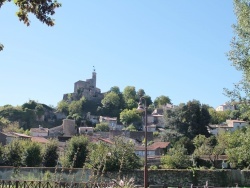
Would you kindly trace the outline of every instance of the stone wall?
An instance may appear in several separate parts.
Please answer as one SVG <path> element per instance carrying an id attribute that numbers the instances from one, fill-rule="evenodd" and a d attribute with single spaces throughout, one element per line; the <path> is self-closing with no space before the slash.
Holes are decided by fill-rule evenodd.
<path id="1" fill-rule="evenodd" d="M 250 171 L 230 170 L 148 170 L 148 179 L 149 185 L 162 185 L 174 187 L 180 186 L 185 187 L 189 187 L 193 184 L 195 186 L 204 186 L 207 181 L 209 186 L 220 187 L 235 187 L 236 183 L 239 186 L 250 186 Z M 69 181 L 80 182 L 87 181 L 92 172 L 81 169 L 77 169 L 45 168 L 28 168 L 0 167 L 0 179 L 9 180 L 14 178 L 14 180 L 21 180 L 22 176 L 26 180 L 32 180 L 26 177 L 36 177 L 36 180 L 42 180 L 45 173 L 49 171 L 54 177 L 58 177 L 61 181 Z M 125 173 L 120 176 L 127 180 L 134 177 L 136 185 L 143 185 L 144 179 L 144 174 L 143 170 L 136 170 L 134 171 Z M 109 173 L 102 177 L 107 179 L 106 180 L 114 179 L 118 179 L 119 175 L 118 173 Z"/>

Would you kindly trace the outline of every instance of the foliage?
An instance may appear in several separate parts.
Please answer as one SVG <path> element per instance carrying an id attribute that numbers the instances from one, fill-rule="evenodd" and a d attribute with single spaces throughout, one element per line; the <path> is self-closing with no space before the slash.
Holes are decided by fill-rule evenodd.
<path id="1" fill-rule="evenodd" d="M 24 144 L 24 149 L 22 157 L 22 162 L 24 166 L 31 167 L 36 167 L 41 165 L 42 159 L 42 147 L 39 143 L 35 142 L 26 141 L 22 141 L 23 146 Z"/>
<path id="2" fill-rule="evenodd" d="M 4 147 L 3 157 L 4 163 L 5 165 L 9 166 L 13 166 L 17 167 L 22 165 L 22 158 L 23 150 L 24 152 L 23 146 L 19 140 L 18 139 L 14 139 L 14 140 Z"/>
<path id="3" fill-rule="evenodd" d="M 77 114 L 77 115 L 81 116 L 83 112 L 83 108 L 84 104 L 86 101 L 85 97 L 83 97 L 79 100 L 73 101 L 69 104 L 68 110 L 69 108 L 69 115 Z"/>
<path id="4" fill-rule="evenodd" d="M 183 136 L 184 137 L 179 137 L 179 139 L 173 144 L 174 146 L 174 148 L 182 147 L 183 146 L 186 150 L 187 148 L 187 154 L 191 155 L 194 151 L 195 148 L 192 140 L 187 137 Z"/>
<path id="5" fill-rule="evenodd" d="M 180 147 L 176 148 L 171 148 L 168 153 L 168 154 L 163 156 L 161 159 L 161 168 L 168 169 L 186 169 L 191 166 L 191 161 L 189 157 L 185 148 L 183 147 Z"/>
<path id="6" fill-rule="evenodd" d="M 131 124 L 125 128 L 125 130 L 132 131 L 137 131 L 136 127 L 132 124 Z"/>
<path id="7" fill-rule="evenodd" d="M 137 109 L 134 109 L 130 110 L 127 109 L 123 110 L 120 114 L 120 121 L 126 126 L 131 124 L 132 123 L 141 122 L 141 118 L 139 114 L 138 113 Z"/>
<path id="8" fill-rule="evenodd" d="M 14 3 L 19 9 L 16 13 L 16 14 L 20 21 L 24 22 L 24 24 L 28 26 L 30 25 L 30 21 L 28 17 L 28 16 L 30 13 L 34 15 L 39 20 L 49 26 L 53 26 L 54 25 L 54 21 L 51 16 L 55 13 L 55 9 L 60 7 L 62 5 L 55 0 L 47 0 L 41 1 L 31 0 L 27 1 L 19 0 L 15 0 Z M 0 0 L 0 9 L 4 3 L 7 2 L 11 2 L 11 0 Z M 3 50 L 4 47 L 1 43 L 0 46 L 0 51 Z"/>
<path id="9" fill-rule="evenodd" d="M 181 104 L 171 109 L 167 109 L 164 113 L 164 118 L 167 129 L 170 129 L 175 131 L 186 136 L 191 139 L 193 139 L 196 135 L 201 134 L 208 136 L 209 134 L 207 130 L 207 127 L 210 121 L 210 116 L 208 110 L 208 106 L 206 105 L 201 105 L 199 101 L 195 100 L 191 101 L 189 101 L 185 104 Z"/>
<path id="10" fill-rule="evenodd" d="M 237 20 L 237 24 L 233 25 L 234 30 L 235 34 L 231 42 L 231 49 L 228 53 L 228 58 L 231 62 L 231 63 L 237 70 L 242 72 L 242 80 L 233 85 L 235 86 L 233 90 L 225 89 L 225 94 L 230 97 L 232 101 L 237 101 L 238 105 L 244 114 L 245 119 L 249 119 L 249 113 L 250 109 L 249 104 L 249 91 L 250 87 L 249 83 L 250 79 L 250 56 L 249 52 L 250 48 L 250 10 L 250 0 L 234 0 L 234 10 Z"/>
<path id="11" fill-rule="evenodd" d="M 65 114 L 66 115 L 70 114 L 69 113 L 69 103 L 67 101 L 63 100 L 62 99 L 59 103 L 58 101 L 57 107 L 57 111 Z"/>
<path id="12" fill-rule="evenodd" d="M 43 107 L 43 105 L 39 104 L 35 107 L 35 112 L 38 117 L 42 117 L 40 116 L 44 115 L 45 111 Z"/>
<path id="13" fill-rule="evenodd" d="M 248 152 L 250 148 L 250 131 L 249 127 L 243 127 L 245 128 L 238 129 L 233 132 L 227 132 L 223 134 L 218 138 L 218 142 L 223 146 L 225 150 L 225 154 L 227 155 L 229 161 L 232 168 L 238 168 L 242 169 L 250 167 L 250 153 Z"/>
<path id="14" fill-rule="evenodd" d="M 180 133 L 173 129 L 165 129 L 165 130 L 160 132 L 159 136 L 161 141 L 166 142 L 175 143 L 179 138 L 183 136 L 184 135 Z"/>
<path id="15" fill-rule="evenodd" d="M 2 131 L 6 133 L 9 132 L 24 133 L 25 132 L 22 127 L 21 129 L 19 123 L 20 122 L 13 121 L 15 122 L 9 122 Z"/>
<path id="16" fill-rule="evenodd" d="M 222 145 L 219 144 L 215 136 L 212 136 L 208 137 L 208 138 L 203 135 L 198 135 L 193 139 L 194 147 L 195 145 L 195 150 L 193 154 L 195 158 L 199 158 L 203 155 L 207 155 L 209 158 L 210 162 L 214 167 L 215 163 L 215 162 L 218 158 L 218 156 L 223 154 L 225 150 Z"/>
<path id="17" fill-rule="evenodd" d="M 114 117 L 118 117 L 120 112 L 121 103 L 120 102 L 120 95 L 112 91 L 110 92 L 109 92 L 105 95 L 103 100 L 101 101 L 103 108 L 102 106 L 102 111 L 103 115 Z"/>
<path id="18" fill-rule="evenodd" d="M 128 100 L 131 99 L 136 100 L 136 91 L 134 86 L 126 86 L 123 91 L 123 95 L 125 102 L 126 104 Z"/>
<path id="19" fill-rule="evenodd" d="M 95 126 L 94 131 L 95 131 L 98 132 L 96 131 L 105 132 L 109 132 L 110 129 L 108 123 L 102 122 L 98 124 L 96 124 L 96 128 Z"/>
<path id="20" fill-rule="evenodd" d="M 43 155 L 43 159 L 42 162 L 44 167 L 55 167 L 57 165 L 58 157 L 59 157 L 58 152 L 58 141 L 54 139 L 51 139 L 46 145 L 44 149 Z"/>
<path id="21" fill-rule="evenodd" d="M 90 151 L 88 159 L 86 163 L 86 167 L 95 169 L 98 173 L 106 171 L 117 171 L 119 172 L 131 170 L 139 168 L 141 165 L 140 159 L 134 154 L 134 144 L 129 141 L 125 141 L 124 139 L 120 137 L 116 137 L 112 145 L 108 145 L 104 143 L 101 142 L 90 145 L 89 151 Z"/>
<path id="22" fill-rule="evenodd" d="M 158 108 L 167 104 L 171 104 L 171 101 L 169 97 L 167 96 L 162 95 L 158 97 L 154 100 L 154 104 L 156 108 Z"/>
<path id="23" fill-rule="evenodd" d="M 231 113 L 233 112 L 229 110 L 223 111 L 217 111 L 213 108 L 209 108 L 209 110 L 208 108 L 209 114 L 211 118 L 210 120 L 210 124 L 221 124 L 225 122 L 226 122 L 226 120 L 231 118 Z"/>
<path id="24" fill-rule="evenodd" d="M 87 147 L 89 142 L 87 137 L 83 135 L 79 136 L 75 136 L 73 137 L 68 141 L 66 149 L 64 158 L 62 160 L 62 165 L 65 167 L 82 168 L 86 159 L 86 157 L 88 153 Z"/>

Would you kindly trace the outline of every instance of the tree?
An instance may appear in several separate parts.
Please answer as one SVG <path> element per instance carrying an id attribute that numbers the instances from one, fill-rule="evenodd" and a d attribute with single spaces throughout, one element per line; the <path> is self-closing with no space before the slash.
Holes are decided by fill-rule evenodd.
<path id="1" fill-rule="evenodd" d="M 57 107 L 57 111 L 65 114 L 66 115 L 70 114 L 69 113 L 69 103 L 67 101 L 63 100 L 62 99 L 59 103 L 58 101 Z"/>
<path id="2" fill-rule="evenodd" d="M 110 129 L 108 123 L 100 122 L 102 123 L 96 124 L 96 128 L 95 126 L 94 131 L 109 132 Z"/>
<path id="3" fill-rule="evenodd" d="M 42 115 L 44 115 L 45 111 L 43 107 L 43 105 L 39 104 L 35 107 L 35 112 L 39 119 Z"/>
<path id="4" fill-rule="evenodd" d="M 28 26 L 30 25 L 30 21 L 28 17 L 28 14 L 33 14 L 39 20 L 49 26 L 53 26 L 54 24 L 54 20 L 50 17 L 55 13 L 55 9 L 60 7 L 62 5 L 55 0 L 46 0 L 42 1 L 32 0 L 26 1 L 20 0 L 16 0 L 12 2 L 16 3 L 15 4 L 19 9 L 16 14 L 18 16 L 19 20 L 23 22 Z M 11 2 L 11 0 L 0 0 L 0 9 L 5 2 Z M 0 52 L 4 47 L 1 43 L 0 46 Z"/>
<path id="5" fill-rule="evenodd" d="M 120 96 L 116 93 L 112 91 L 106 94 L 101 102 L 103 106 L 102 108 L 103 114 L 109 116 L 114 117 L 118 117 L 120 112 Z"/>
<path id="6" fill-rule="evenodd" d="M 83 135 L 79 136 L 75 136 L 71 138 L 67 144 L 67 147 L 65 152 L 65 156 L 62 161 L 63 166 L 65 167 L 82 168 L 88 154 L 87 145 L 88 147 L 89 142 L 87 137 Z"/>
<path id="7" fill-rule="evenodd" d="M 177 148 L 171 148 L 168 153 L 169 154 L 164 155 L 161 159 L 161 167 L 165 169 L 186 169 L 191 166 L 191 162 L 189 156 L 187 154 L 187 150 L 183 147 L 179 147 Z"/>
<path id="8" fill-rule="evenodd" d="M 164 114 L 164 118 L 165 122 L 167 128 L 170 129 L 174 130 L 181 134 L 183 134 L 192 140 L 196 135 L 200 134 L 204 135 L 209 136 L 209 134 L 207 128 L 211 118 L 208 111 L 208 106 L 206 105 L 201 105 L 199 101 L 195 100 L 191 101 L 189 101 L 185 104 L 181 104 L 178 106 L 172 109 L 167 109 Z"/>
<path id="9" fill-rule="evenodd" d="M 212 166 L 215 166 L 215 163 L 218 158 L 218 156 L 224 153 L 224 148 L 219 145 L 217 140 L 215 136 L 208 137 L 208 138 L 203 135 L 198 135 L 193 139 L 194 147 L 195 145 L 195 150 L 193 154 L 193 155 L 196 159 L 201 157 L 203 155 L 207 155 L 209 158 L 210 162 Z"/>
<path id="10" fill-rule="evenodd" d="M 136 93 L 136 95 L 138 99 L 143 96 L 145 95 L 145 91 L 143 89 L 139 89 Z"/>
<path id="11" fill-rule="evenodd" d="M 158 97 L 154 100 L 154 103 L 155 107 L 159 108 L 160 107 L 167 104 L 171 104 L 171 101 L 169 97 L 167 96 L 162 95 Z"/>
<path id="12" fill-rule="evenodd" d="M 136 102 L 136 91 L 134 86 L 128 86 L 124 88 L 123 95 L 124 100 L 125 104 L 125 107 L 129 109 L 133 109 L 131 108 L 138 106 L 134 104 L 138 104 Z M 132 104 L 134 105 L 131 105 Z"/>
<path id="13" fill-rule="evenodd" d="M 24 149 L 22 157 L 22 162 L 24 166 L 31 167 L 36 167 L 41 165 L 42 159 L 42 147 L 39 143 L 27 141 L 23 141 L 22 144 L 24 145 Z"/>
<path id="14" fill-rule="evenodd" d="M 128 127 L 127 126 L 125 130 L 132 131 L 137 131 L 136 127 L 132 124 L 131 123 Z"/>
<path id="15" fill-rule="evenodd" d="M 132 170 L 137 169 L 141 166 L 141 162 L 138 156 L 135 155 L 134 150 L 134 143 L 125 141 L 122 137 L 115 137 L 115 138 L 112 145 L 108 145 L 104 143 L 97 143 L 90 145 L 89 151 L 90 151 L 86 165 L 88 168 L 92 168 L 98 172 L 113 171 L 117 171 L 119 172 Z"/>
<path id="16" fill-rule="evenodd" d="M 242 72 L 242 80 L 233 85 L 235 86 L 233 90 L 226 89 L 224 88 L 226 95 L 231 98 L 232 101 L 237 101 L 240 108 L 244 111 L 250 112 L 249 101 L 250 97 L 249 92 L 250 87 L 249 83 L 250 79 L 250 52 L 249 54 L 250 46 L 250 0 L 234 0 L 234 10 L 237 20 L 237 24 L 233 25 L 233 28 L 236 35 L 231 42 L 231 49 L 228 53 L 228 58 L 231 62 L 231 63 L 237 70 Z M 245 115 L 245 117 L 247 120 L 250 114 L 247 112 L 247 119 Z"/>
<path id="17" fill-rule="evenodd" d="M 120 121 L 126 126 L 127 126 L 132 123 L 136 123 L 141 122 L 141 118 L 136 109 L 133 109 L 131 110 L 126 109 L 124 110 L 120 113 Z"/>
<path id="18" fill-rule="evenodd" d="M 4 151 L 3 156 L 4 164 L 8 166 L 13 166 L 17 167 L 22 165 L 22 158 L 23 150 L 24 152 L 23 146 L 19 140 L 18 139 L 14 139 L 13 141 L 8 144 L 4 147 Z"/>
<path id="19" fill-rule="evenodd" d="M 43 155 L 43 159 L 42 162 L 44 167 L 55 167 L 57 165 L 58 157 L 59 157 L 58 152 L 58 141 L 54 139 L 51 139 L 49 143 L 46 144 Z"/>
<path id="20" fill-rule="evenodd" d="M 84 103 L 86 102 L 86 101 L 85 97 L 80 98 L 82 99 L 76 101 L 72 101 L 69 105 L 69 115 L 78 114 L 80 116 L 82 116 Z"/>

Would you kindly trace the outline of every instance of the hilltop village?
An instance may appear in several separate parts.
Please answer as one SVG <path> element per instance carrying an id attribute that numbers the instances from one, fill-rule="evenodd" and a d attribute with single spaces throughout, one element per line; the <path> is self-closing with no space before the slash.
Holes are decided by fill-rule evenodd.
<path id="1" fill-rule="evenodd" d="M 4 145 L 9 144 L 13 138 L 26 138 L 36 142 L 45 143 L 49 142 L 50 137 L 58 139 L 61 150 L 65 149 L 67 141 L 77 135 L 87 135 L 92 142 L 101 142 L 110 143 L 117 136 L 123 137 L 124 139 L 134 143 L 134 153 L 141 158 L 145 155 L 144 147 L 145 131 L 147 126 L 148 157 L 156 164 L 160 164 L 160 159 L 179 139 L 177 135 L 181 135 L 185 136 L 190 140 L 201 134 L 206 136 L 213 135 L 217 135 L 221 132 L 233 131 L 247 125 L 247 121 L 239 120 L 237 116 L 232 120 L 232 112 L 235 112 L 235 105 L 229 104 L 224 104 L 215 109 L 209 107 L 201 104 L 197 101 L 189 101 L 185 106 L 191 110 L 196 107 L 200 112 L 188 112 L 207 120 L 203 122 L 196 118 L 188 121 L 193 121 L 189 126 L 187 122 L 173 121 L 170 115 L 174 116 L 174 112 L 180 110 L 184 106 L 174 106 L 168 96 L 160 96 L 153 103 L 150 97 L 146 95 L 142 88 L 136 92 L 134 87 L 128 86 L 122 93 L 117 86 L 113 87 L 109 92 L 102 93 L 100 89 L 96 87 L 97 79 L 97 75 L 94 69 L 91 78 L 84 81 L 80 80 L 74 83 L 74 93 L 63 94 L 63 99 L 58 104 L 57 110 L 31 100 L 23 105 L 23 109 L 33 111 L 35 116 L 27 121 L 4 112 L 11 111 L 11 107 L 7 105 L 1 108 L 0 115 L 9 120 L 15 120 L 19 122 L 22 129 L 30 131 L 28 135 L 10 131 L 3 130 L 0 134 L 0 142 Z M 147 101 L 147 121 L 145 121 L 144 113 L 140 113 L 136 110 L 141 96 Z M 195 150 L 190 149 L 189 154 Z M 221 120 L 218 119 L 221 114 Z M 213 112 L 216 116 L 212 116 Z"/>

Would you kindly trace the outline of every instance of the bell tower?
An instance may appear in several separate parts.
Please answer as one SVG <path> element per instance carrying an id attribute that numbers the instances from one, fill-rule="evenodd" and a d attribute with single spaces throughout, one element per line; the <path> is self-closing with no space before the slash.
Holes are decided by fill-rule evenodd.
<path id="1" fill-rule="evenodd" d="M 95 67 L 93 66 L 92 78 L 92 82 L 95 89 L 96 87 L 96 76 Z"/>

